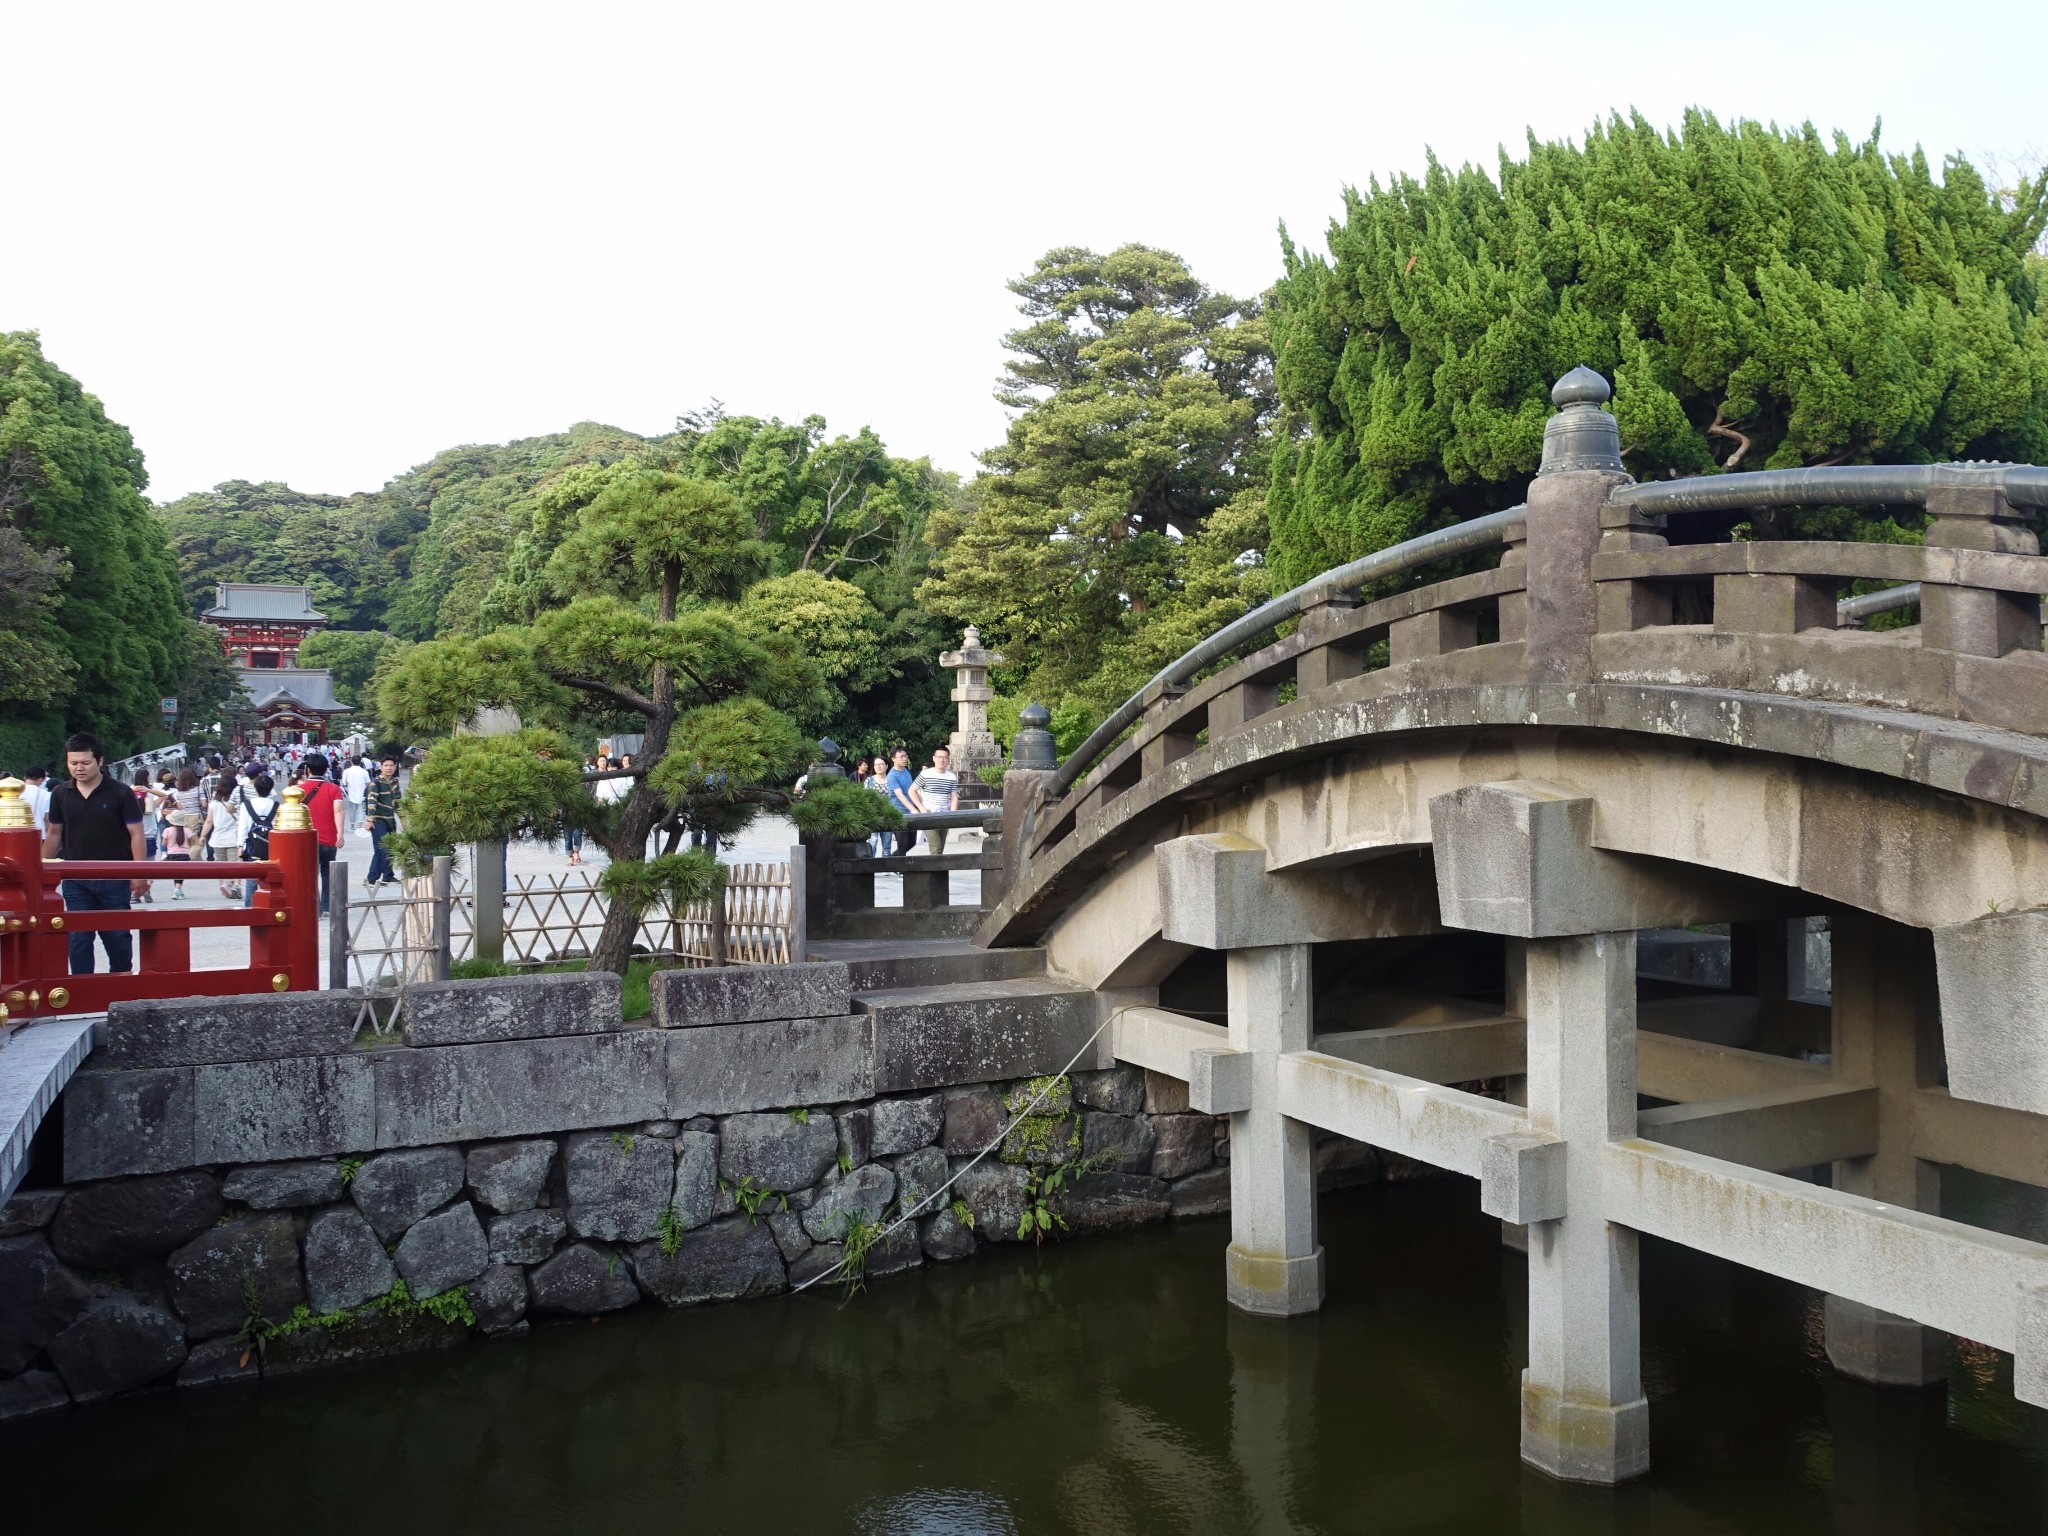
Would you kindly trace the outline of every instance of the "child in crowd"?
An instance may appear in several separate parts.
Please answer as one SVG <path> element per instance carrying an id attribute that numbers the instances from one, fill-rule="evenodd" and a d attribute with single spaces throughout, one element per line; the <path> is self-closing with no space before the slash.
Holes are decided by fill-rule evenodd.
<path id="1" fill-rule="evenodd" d="M 191 862 L 191 832 L 175 817 L 163 822 L 159 835 L 162 862 Z M 174 899 L 182 899 L 185 893 L 183 879 L 173 881 Z"/>

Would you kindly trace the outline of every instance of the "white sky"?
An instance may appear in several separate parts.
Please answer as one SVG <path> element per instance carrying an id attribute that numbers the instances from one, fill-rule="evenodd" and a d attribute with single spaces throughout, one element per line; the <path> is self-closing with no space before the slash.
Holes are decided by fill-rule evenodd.
<path id="1" fill-rule="evenodd" d="M 836 433 L 871 423 L 895 451 L 965 470 L 1005 424 L 989 393 L 1015 302 L 1002 285 L 1051 245 L 1145 242 L 1179 251 L 1214 286 L 1257 292 L 1278 274 L 1276 220 L 1318 248 L 1343 184 L 1422 164 L 1426 146 L 1453 164 L 1537 134 L 1562 138 L 1617 107 L 1672 124 L 1686 106 L 1864 134 L 1880 115 L 1890 148 L 2015 154 L 2045 147 L 2038 86 L 2048 5 L 1787 4 L 1736 12 L 1695 6 L 1206 4 L 814 5 L 118 5 L 4 0 L 6 192 L 0 223 L 0 330 L 27 328 L 139 438 L 160 500 L 231 478 L 282 479 L 307 492 L 368 490 L 446 446 L 553 432 L 585 418 L 651 433 L 715 397 L 738 413 L 826 416 Z"/>

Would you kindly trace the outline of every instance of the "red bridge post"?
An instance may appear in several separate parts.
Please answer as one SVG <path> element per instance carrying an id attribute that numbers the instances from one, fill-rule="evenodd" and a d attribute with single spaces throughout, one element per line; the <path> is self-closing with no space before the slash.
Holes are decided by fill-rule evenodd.
<path id="1" fill-rule="evenodd" d="M 25 785 L 12 777 L 0 780 L 0 1021 L 24 1022 L 30 1017 L 32 1005 L 23 979 L 38 975 L 36 944 L 42 932 L 38 901 L 42 887 L 41 834 L 34 826 L 33 816 L 22 796 Z"/>
<path id="2" fill-rule="evenodd" d="M 280 946 L 273 945 L 272 959 L 283 962 L 279 974 L 289 973 L 291 990 L 317 990 L 320 985 L 318 903 L 318 845 L 299 785 L 286 788 L 270 838 L 270 856 L 281 868 L 283 906 L 288 915 Z"/>

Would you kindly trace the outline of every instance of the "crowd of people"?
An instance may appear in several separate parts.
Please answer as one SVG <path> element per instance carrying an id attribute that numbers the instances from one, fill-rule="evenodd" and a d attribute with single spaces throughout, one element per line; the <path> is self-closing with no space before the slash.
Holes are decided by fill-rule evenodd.
<path id="1" fill-rule="evenodd" d="M 912 769 L 909 749 L 899 746 L 889 753 L 854 760 L 848 776 L 888 801 L 906 815 L 954 811 L 959 805 L 959 779 L 951 768 L 949 747 L 934 748 L 928 766 L 920 770 Z M 875 856 L 887 856 L 892 850 L 898 855 L 909 855 L 921 835 L 932 855 L 943 855 L 947 839 L 946 828 L 930 828 L 921 834 L 905 827 L 873 834 L 872 843 Z"/>
<path id="2" fill-rule="evenodd" d="M 265 861 L 285 788 L 297 784 L 317 841 L 320 915 L 328 912 L 332 865 L 345 835 L 367 835 L 373 848 L 369 885 L 396 882 L 384 841 L 398 830 L 401 762 L 394 752 L 371 761 L 351 751 L 331 755 L 313 746 L 259 747 L 237 761 L 218 754 L 175 769 L 136 770 L 129 785 L 116 784 L 106 773 L 104 745 L 93 735 L 78 732 L 66 740 L 64 778 L 55 778 L 43 764 L 28 767 L 23 798 L 43 839 L 44 857 L 69 861 L 109 860 L 191 865 Z M 66 880 L 59 885 L 67 910 L 128 910 L 133 902 L 154 902 L 154 880 Z M 107 930 L 99 935 L 111 972 L 132 970 L 132 934 Z M 95 969 L 94 935 L 75 931 L 69 941 L 70 970 L 79 975 Z M 252 904 L 256 880 L 218 880 L 220 896 Z M 198 867 L 187 874 L 169 877 L 174 899 L 183 899 L 188 878 L 206 878 Z"/>
<path id="3" fill-rule="evenodd" d="M 28 767 L 23 799 L 44 839 L 45 858 L 150 862 L 179 866 L 177 873 L 144 880 L 63 880 L 60 889 L 68 910 L 127 910 L 134 902 L 152 902 L 157 881 L 169 880 L 173 899 L 184 899 L 188 879 L 205 880 L 204 863 L 260 862 L 269 858 L 269 839 L 287 786 L 298 785 L 318 844 L 320 913 L 328 912 L 331 866 L 345 836 L 364 835 L 372 842 L 369 887 L 397 883 L 385 841 L 399 829 L 402 760 L 397 753 L 359 754 L 348 747 L 332 754 L 312 745 L 260 746 L 239 754 L 214 755 L 174 768 L 136 769 L 127 785 L 107 776 L 104 746 L 95 736 L 79 732 L 67 740 L 62 778 L 41 764 Z M 853 761 L 849 777 L 907 814 L 953 811 L 961 801 L 947 746 L 939 746 L 923 769 L 913 769 L 907 747 Z M 600 802 L 624 800 L 634 783 L 632 756 L 597 755 L 584 764 Z M 873 835 L 874 855 L 909 854 L 921 840 L 935 856 L 945 853 L 947 830 L 905 828 Z M 100 933 L 110 971 L 132 970 L 132 934 L 111 931 Z M 80 932 L 69 939 L 72 972 L 91 972 L 95 963 L 93 934 Z M 257 881 L 225 879 L 216 882 L 221 897 L 252 904 Z M 570 866 L 583 863 L 584 831 L 564 823 L 563 842 Z"/>

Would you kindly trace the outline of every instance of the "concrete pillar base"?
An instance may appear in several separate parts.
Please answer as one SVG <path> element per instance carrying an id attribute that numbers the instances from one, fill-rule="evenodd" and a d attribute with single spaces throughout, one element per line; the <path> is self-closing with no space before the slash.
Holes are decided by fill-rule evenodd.
<path id="1" fill-rule="evenodd" d="M 1291 1259 L 1246 1251 L 1233 1243 L 1226 1251 L 1227 1300 L 1236 1308 L 1259 1315 L 1290 1316 L 1319 1310 L 1324 1297 L 1323 1250 L 1319 1245 L 1312 1254 Z"/>
<path id="2" fill-rule="evenodd" d="M 1874 1385 L 1922 1388 L 1946 1381 L 1945 1335 L 1902 1317 L 1831 1294 L 1825 1298 L 1824 1321 L 1825 1350 L 1832 1365 L 1845 1376 Z"/>
<path id="3" fill-rule="evenodd" d="M 1648 1406 L 1645 1397 L 1619 1404 L 1565 1400 L 1555 1392 L 1532 1385 L 1525 1370 L 1522 1383 L 1522 1460 L 1559 1480 L 1612 1485 L 1646 1473 L 1649 1467 Z"/>

